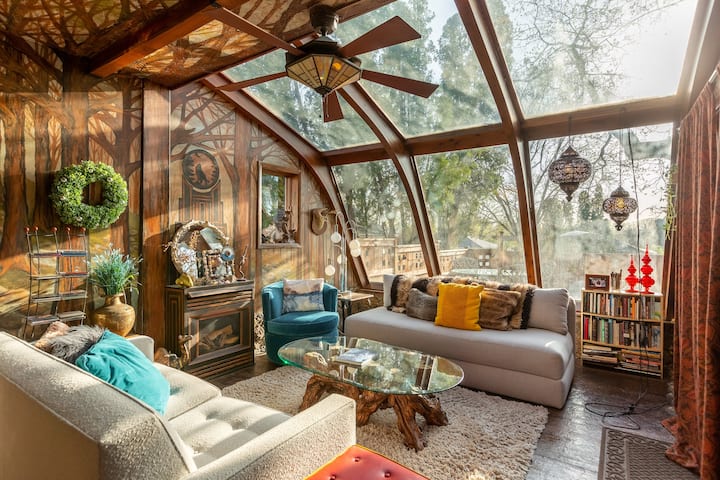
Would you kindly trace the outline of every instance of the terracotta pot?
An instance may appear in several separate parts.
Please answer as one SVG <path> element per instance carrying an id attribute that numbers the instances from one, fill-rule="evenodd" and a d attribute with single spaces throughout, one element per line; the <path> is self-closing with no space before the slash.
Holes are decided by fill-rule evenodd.
<path id="1" fill-rule="evenodd" d="M 132 330 L 135 320 L 135 311 L 132 306 L 121 302 L 120 295 L 105 296 L 104 305 L 96 309 L 92 314 L 93 324 L 106 328 L 112 332 L 124 337 Z"/>

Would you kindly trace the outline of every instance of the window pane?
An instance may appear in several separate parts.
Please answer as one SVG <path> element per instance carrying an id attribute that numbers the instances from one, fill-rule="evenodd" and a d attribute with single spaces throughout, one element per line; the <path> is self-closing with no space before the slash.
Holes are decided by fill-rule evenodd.
<path id="1" fill-rule="evenodd" d="M 565 199 L 565 194 L 547 178 L 548 165 L 568 146 L 567 138 L 531 142 L 530 147 L 542 276 L 545 287 L 566 287 L 575 298 L 579 298 L 586 273 L 608 275 L 612 272 L 622 272 L 622 278 L 626 278 L 631 255 L 640 276 L 641 259 L 648 245 L 655 284 L 651 290 L 660 292 L 665 239 L 666 193 L 670 164 L 671 124 L 620 131 L 605 132 L 572 137 L 572 144 L 579 154 L 592 163 L 593 171 L 591 178 L 580 186 L 569 203 Z M 638 208 L 622 225 L 622 230 L 616 231 L 615 224 L 602 209 L 602 202 L 621 184 L 638 203 Z M 627 288 L 623 279 L 621 288 Z"/>
<path id="2" fill-rule="evenodd" d="M 394 165 L 388 160 L 332 167 L 355 237 L 360 241 L 362 250 L 361 257 L 371 282 L 382 282 L 382 274 L 398 274 L 405 273 L 420 276 L 428 275 L 419 242 L 418 236 L 408 200 Z"/>
<path id="3" fill-rule="evenodd" d="M 538 0 L 531 2 L 519 0 L 502 0 L 488 3 L 501 46 L 523 109 L 528 117 L 629 99 L 673 95 L 677 89 L 697 0 L 646 0 L 616 1 L 576 0 L 560 2 L 556 0 Z"/>
<path id="4" fill-rule="evenodd" d="M 527 281 L 527 276 L 519 217 L 518 199 L 509 151 L 506 146 L 419 156 L 416 161 L 422 183 L 434 238 L 439 250 L 442 273 L 461 276 L 470 276 L 507 283 Z"/>

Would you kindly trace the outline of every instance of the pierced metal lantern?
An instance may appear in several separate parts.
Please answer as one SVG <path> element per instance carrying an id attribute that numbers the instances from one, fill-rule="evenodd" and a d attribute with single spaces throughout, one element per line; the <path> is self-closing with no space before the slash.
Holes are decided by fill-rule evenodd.
<path id="1" fill-rule="evenodd" d="M 637 202 L 634 198 L 630 197 L 628 192 L 620 185 L 617 189 L 612 192 L 609 198 L 605 199 L 603 203 L 603 208 L 604 212 L 608 213 L 610 217 L 615 223 L 615 227 L 618 231 L 622 230 L 622 224 L 629 216 L 633 212 L 637 209 Z"/>
<path id="2" fill-rule="evenodd" d="M 551 181 L 558 184 L 567 196 L 567 201 L 571 200 L 572 194 L 576 191 L 580 184 L 588 179 L 592 172 L 592 167 L 589 161 L 583 158 L 569 145 L 558 159 L 552 162 L 549 167 L 549 177 Z"/>

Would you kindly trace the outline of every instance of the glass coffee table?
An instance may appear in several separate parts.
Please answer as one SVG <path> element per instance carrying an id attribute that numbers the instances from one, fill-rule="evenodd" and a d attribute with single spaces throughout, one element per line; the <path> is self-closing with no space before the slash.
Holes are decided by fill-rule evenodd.
<path id="1" fill-rule="evenodd" d="M 434 394 L 453 388 L 462 381 L 464 374 L 460 366 L 445 358 L 399 347 L 368 339 L 342 336 L 332 341 L 319 337 L 297 340 L 284 345 L 278 352 L 279 357 L 286 363 L 313 373 L 307 384 L 300 411 L 317 403 L 325 393 L 338 393 L 356 400 L 356 420 L 358 426 L 365 425 L 374 412 L 383 408 L 393 408 L 397 416 L 398 427 L 404 438 L 405 445 L 417 451 L 423 449 L 426 444 L 415 416 L 416 412 L 424 417 L 428 425 L 447 425 L 447 414 L 442 410 L 439 399 Z"/>

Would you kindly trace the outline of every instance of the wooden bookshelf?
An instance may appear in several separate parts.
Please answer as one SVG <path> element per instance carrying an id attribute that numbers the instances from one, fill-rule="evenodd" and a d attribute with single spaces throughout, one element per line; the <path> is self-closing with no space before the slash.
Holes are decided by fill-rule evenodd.
<path id="1" fill-rule="evenodd" d="M 664 377 L 664 344 L 663 297 L 659 294 L 626 293 L 622 291 L 582 290 L 581 309 L 582 346 L 581 357 L 584 364 L 609 368 L 660 377 Z"/>

